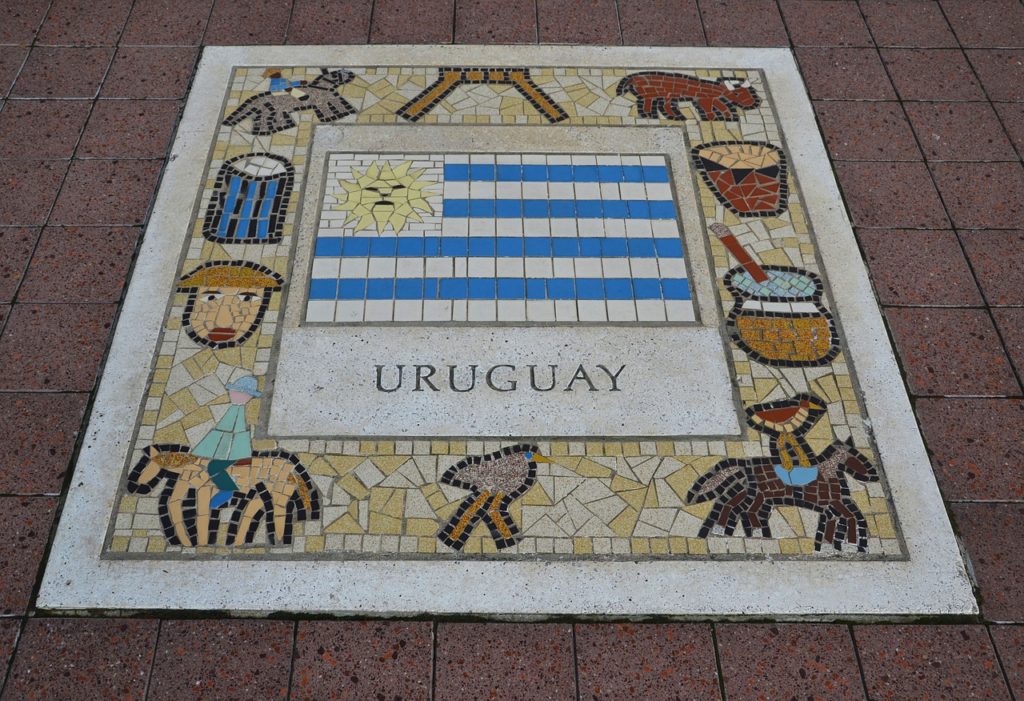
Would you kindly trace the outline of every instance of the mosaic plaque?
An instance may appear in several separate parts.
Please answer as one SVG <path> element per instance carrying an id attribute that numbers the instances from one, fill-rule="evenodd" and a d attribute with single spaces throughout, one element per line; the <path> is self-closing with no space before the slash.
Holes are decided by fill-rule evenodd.
<path id="1" fill-rule="evenodd" d="M 122 313 L 41 593 L 43 609 L 308 611 L 334 613 L 513 615 L 852 615 L 973 612 L 975 603 L 807 98 L 788 50 L 440 47 L 208 48 L 201 62 Z M 216 576 L 219 586 L 190 586 Z"/>

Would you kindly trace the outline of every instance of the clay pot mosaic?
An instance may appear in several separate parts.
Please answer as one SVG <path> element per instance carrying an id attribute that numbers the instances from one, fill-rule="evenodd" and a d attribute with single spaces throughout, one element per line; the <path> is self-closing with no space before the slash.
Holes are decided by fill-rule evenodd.
<path id="1" fill-rule="evenodd" d="M 743 266 L 730 269 L 723 280 L 735 303 L 728 316 L 727 325 L 733 341 L 753 359 L 766 365 L 790 367 L 817 366 L 829 363 L 838 353 L 837 337 L 833 318 L 821 303 L 822 289 L 820 278 L 811 272 L 797 268 L 778 266 L 762 266 L 768 280 L 759 283 Z"/>
<path id="2" fill-rule="evenodd" d="M 705 183 L 723 205 L 737 215 L 764 217 L 781 215 L 788 206 L 788 191 L 786 181 L 787 164 L 784 152 L 769 143 L 748 141 L 723 141 L 703 144 L 691 149 L 691 156 Z"/>

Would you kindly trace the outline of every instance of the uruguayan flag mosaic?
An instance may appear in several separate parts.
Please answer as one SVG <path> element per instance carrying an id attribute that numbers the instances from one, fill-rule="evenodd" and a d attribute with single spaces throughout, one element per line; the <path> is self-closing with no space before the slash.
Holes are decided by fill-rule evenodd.
<path id="1" fill-rule="evenodd" d="M 313 256 L 306 321 L 336 323 L 424 322 L 519 322 L 538 323 L 694 321 L 694 309 L 667 160 L 661 155 L 454 154 L 439 155 L 377 154 L 331 154 Z"/>

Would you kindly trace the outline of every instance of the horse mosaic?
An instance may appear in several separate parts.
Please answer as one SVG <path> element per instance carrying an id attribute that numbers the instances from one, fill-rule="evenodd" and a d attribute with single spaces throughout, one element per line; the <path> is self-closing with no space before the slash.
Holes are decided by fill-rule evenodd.
<path id="1" fill-rule="evenodd" d="M 355 74 L 345 69 L 328 70 L 321 68 L 321 74 L 311 81 L 286 81 L 280 78 L 279 72 L 273 71 L 266 75 L 272 78 L 271 89 L 250 97 L 223 121 L 226 126 L 236 126 L 247 120 L 251 120 L 250 132 L 255 135 L 269 135 L 297 127 L 293 114 L 311 111 L 321 123 L 331 123 L 354 113 L 354 107 L 337 93 L 337 89 L 353 80 Z M 273 77 L 277 72 L 276 85 Z"/>
<path id="2" fill-rule="evenodd" d="M 207 469 L 208 461 L 192 455 L 188 445 L 151 445 L 129 473 L 126 488 L 130 494 L 146 495 L 163 483 L 160 493 L 160 516 L 165 536 L 171 545 L 202 546 L 218 543 L 222 523 L 226 523 L 225 545 L 251 544 L 261 523 L 265 526 L 270 544 L 291 544 L 294 523 L 320 518 L 320 496 L 306 469 L 293 454 L 281 450 L 253 452 L 250 458 L 236 462 L 227 470 L 238 486 L 230 502 L 212 509 L 209 502 L 215 488 Z"/>

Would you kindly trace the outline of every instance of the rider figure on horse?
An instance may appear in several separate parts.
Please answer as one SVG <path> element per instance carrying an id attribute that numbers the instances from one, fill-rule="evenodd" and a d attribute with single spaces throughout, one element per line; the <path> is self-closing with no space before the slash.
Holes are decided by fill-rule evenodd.
<path id="1" fill-rule="evenodd" d="M 270 92 L 275 95 L 280 95 L 289 94 L 296 99 L 301 100 L 308 97 L 308 94 L 298 89 L 306 84 L 306 81 L 295 81 L 283 78 L 280 69 L 268 68 L 263 73 L 264 78 L 270 77 Z"/>
<path id="2" fill-rule="evenodd" d="M 261 396 L 256 378 L 250 375 L 226 384 L 230 405 L 228 410 L 216 425 L 191 451 L 194 456 L 209 459 L 206 468 L 211 480 L 217 488 L 210 501 L 210 509 L 217 509 L 229 502 L 238 486 L 227 471 L 235 462 L 252 458 L 251 434 L 245 418 L 245 406 L 251 399 Z"/>

